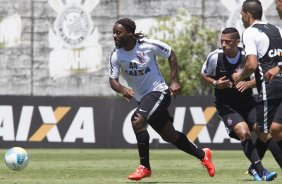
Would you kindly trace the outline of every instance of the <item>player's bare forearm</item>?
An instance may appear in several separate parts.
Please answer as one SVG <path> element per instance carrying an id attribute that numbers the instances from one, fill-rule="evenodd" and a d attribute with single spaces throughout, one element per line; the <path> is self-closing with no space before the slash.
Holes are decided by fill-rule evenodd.
<path id="1" fill-rule="evenodd" d="M 122 90 L 123 86 L 119 83 L 118 79 L 109 78 L 109 82 L 112 89 L 117 92 L 120 93 L 122 93 Z"/>
<path id="2" fill-rule="evenodd" d="M 119 83 L 118 79 L 109 78 L 109 82 L 112 89 L 117 92 L 122 94 L 124 98 L 128 101 L 132 100 L 131 99 L 134 95 L 134 94 L 133 90 L 124 86 Z"/>
<path id="3" fill-rule="evenodd" d="M 177 62 L 177 58 L 173 50 L 172 49 L 171 54 L 168 59 L 170 67 L 171 73 L 171 83 L 176 82 L 178 82 L 178 69 Z"/>
<path id="4" fill-rule="evenodd" d="M 201 78 L 206 82 L 209 84 L 213 84 L 213 83 L 215 80 L 209 76 L 206 76 L 201 73 L 200 74 Z"/>
<path id="5" fill-rule="evenodd" d="M 171 95 L 175 96 L 180 90 L 180 86 L 178 80 L 178 73 L 177 58 L 173 50 L 172 49 L 170 57 L 168 59 L 170 67 L 171 73 L 171 80 L 169 88 L 170 90 Z"/>
<path id="6" fill-rule="evenodd" d="M 242 72 L 238 72 L 233 74 L 232 77 L 235 82 L 236 83 L 237 83 L 243 80 L 248 77 L 253 73 L 254 73 L 257 68 L 258 64 L 257 56 L 255 55 L 248 55 L 246 58 L 246 64 L 243 69 Z"/>
<path id="7" fill-rule="evenodd" d="M 239 79 L 237 80 L 241 81 L 248 77 L 253 73 L 255 72 L 253 71 L 256 71 L 251 68 L 247 68 L 245 67 L 242 72 L 239 76 Z"/>

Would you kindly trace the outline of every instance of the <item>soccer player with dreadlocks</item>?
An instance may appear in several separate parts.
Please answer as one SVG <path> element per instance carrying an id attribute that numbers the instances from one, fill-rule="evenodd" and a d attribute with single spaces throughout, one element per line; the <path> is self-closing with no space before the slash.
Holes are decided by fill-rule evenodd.
<path id="1" fill-rule="evenodd" d="M 148 124 L 166 141 L 173 144 L 179 149 L 199 159 L 206 168 L 211 178 L 215 173 L 215 168 L 212 162 L 211 157 L 212 151 L 208 148 L 200 149 L 193 143 L 188 140 L 186 135 L 176 130 L 173 125 L 173 120 L 168 111 L 172 96 L 176 95 L 180 90 L 180 86 L 178 80 L 177 59 L 175 54 L 169 45 L 158 40 L 146 39 L 142 33 L 135 33 L 136 26 L 133 20 L 125 18 L 117 21 L 113 27 L 113 36 L 116 48 L 111 53 L 109 60 L 109 82 L 113 90 L 122 94 L 125 99 L 129 101 L 133 97 L 137 100 L 138 106 L 131 119 L 133 129 L 136 136 L 138 149 L 140 160 L 140 164 L 134 172 L 128 176 L 128 179 L 135 180 L 139 180 L 145 177 L 150 177 L 152 172 L 149 159 L 149 135 L 147 129 Z M 169 87 L 166 83 L 159 69 L 156 59 L 157 55 L 161 57 L 167 58 L 170 66 L 171 77 Z M 120 70 L 129 87 L 122 85 L 119 81 Z"/>

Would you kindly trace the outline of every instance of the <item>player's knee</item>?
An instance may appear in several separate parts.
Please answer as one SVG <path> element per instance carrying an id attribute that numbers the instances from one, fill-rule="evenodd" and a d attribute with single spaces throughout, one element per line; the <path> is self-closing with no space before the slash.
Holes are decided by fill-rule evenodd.
<path id="1" fill-rule="evenodd" d="M 270 133 L 273 138 L 274 138 L 274 140 L 278 141 L 282 140 L 282 127 L 277 126 L 274 124 L 273 124 L 270 129 Z"/>
<path id="2" fill-rule="evenodd" d="M 264 142 L 264 143 L 268 142 L 266 141 L 271 138 L 271 135 L 268 133 L 260 133 L 258 136 L 260 140 Z"/>
<path id="3" fill-rule="evenodd" d="M 251 139 L 251 135 L 250 131 L 244 130 L 240 132 L 239 131 L 238 136 L 242 142 L 243 141 L 249 139 Z"/>
<path id="4" fill-rule="evenodd" d="M 131 118 L 131 120 L 132 126 L 135 132 L 139 132 L 145 130 L 146 128 L 146 122 L 145 118 L 141 115 L 136 113 L 134 113 Z"/>

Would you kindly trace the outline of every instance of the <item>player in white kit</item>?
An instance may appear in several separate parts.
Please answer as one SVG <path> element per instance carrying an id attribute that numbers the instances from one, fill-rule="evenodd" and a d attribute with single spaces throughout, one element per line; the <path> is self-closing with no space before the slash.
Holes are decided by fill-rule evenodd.
<path id="1" fill-rule="evenodd" d="M 111 53 L 109 60 L 109 82 L 113 90 L 122 94 L 125 99 L 129 100 L 133 97 L 137 100 L 138 106 L 131 119 L 132 125 L 137 141 L 140 160 L 140 164 L 134 172 L 128 176 L 128 179 L 135 180 L 139 180 L 145 177 L 151 176 L 151 170 L 149 158 L 149 135 L 147 129 L 148 124 L 166 141 L 172 143 L 179 149 L 198 158 L 207 169 L 210 176 L 214 176 L 215 172 L 215 168 L 211 159 L 211 150 L 208 148 L 200 149 L 194 144 L 187 139 L 186 135 L 176 130 L 173 126 L 173 120 L 168 111 L 171 100 L 171 95 L 175 95 L 180 91 L 180 86 L 178 82 L 177 59 L 175 54 L 169 45 L 157 40 L 145 39 L 143 33 L 135 33 L 136 26 L 133 20 L 125 18 L 117 21 L 113 27 L 113 36 L 116 48 Z M 156 60 L 156 56 L 167 58 L 170 66 L 171 74 L 171 79 L 169 87 L 166 83 L 160 71 Z M 120 72 L 127 83 L 129 87 L 122 85 L 119 81 L 119 76 Z"/>

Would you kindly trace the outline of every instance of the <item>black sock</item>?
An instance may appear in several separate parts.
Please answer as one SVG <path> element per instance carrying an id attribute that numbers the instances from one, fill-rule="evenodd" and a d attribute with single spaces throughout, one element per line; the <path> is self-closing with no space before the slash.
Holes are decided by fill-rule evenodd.
<path id="1" fill-rule="evenodd" d="M 174 144 L 177 148 L 191 155 L 192 155 L 201 160 L 204 158 L 205 154 L 206 153 L 202 150 L 198 148 L 197 147 L 194 143 L 190 142 L 186 136 L 186 135 L 180 132 L 178 132 L 179 134 L 179 138 Z"/>
<path id="2" fill-rule="evenodd" d="M 140 164 L 144 166 L 149 169 L 150 169 L 149 154 L 149 135 L 147 130 L 137 133 L 136 134 L 137 141 L 139 154 L 140 160 Z"/>
<path id="3" fill-rule="evenodd" d="M 267 141 L 267 145 L 273 156 L 280 167 L 282 170 L 282 151 L 277 142 L 275 141 L 271 138 L 268 140 Z"/>
<path id="4" fill-rule="evenodd" d="M 255 147 L 257 150 L 257 152 L 259 156 L 260 160 L 261 160 L 263 159 L 266 152 L 268 148 L 266 143 L 265 143 L 258 138 L 257 138 L 255 143 Z"/>
<path id="5" fill-rule="evenodd" d="M 255 169 L 258 173 L 261 177 L 262 175 L 264 170 L 265 170 L 261 162 L 258 154 L 256 148 L 255 148 L 253 143 L 251 139 L 247 139 L 247 140 L 241 142 L 241 143 L 243 147 L 243 151 L 248 159 L 250 160 Z"/>
<path id="6" fill-rule="evenodd" d="M 259 156 L 260 160 L 261 160 L 263 159 L 268 148 L 266 143 L 265 143 L 258 138 L 257 138 L 255 143 L 255 147 L 257 150 L 257 152 Z M 254 169 L 255 169 L 254 165 L 252 164 L 251 163 L 251 168 Z"/>

